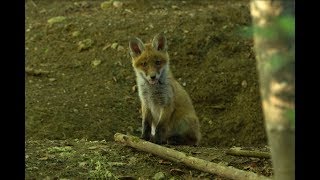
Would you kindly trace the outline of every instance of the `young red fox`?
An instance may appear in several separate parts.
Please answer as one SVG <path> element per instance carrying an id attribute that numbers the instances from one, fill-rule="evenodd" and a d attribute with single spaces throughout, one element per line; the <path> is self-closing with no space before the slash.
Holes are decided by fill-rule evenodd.
<path id="1" fill-rule="evenodd" d="M 191 100 L 188 94 L 178 82 L 174 78 L 169 68 L 169 56 L 167 52 L 167 41 L 163 33 L 161 33 L 155 36 L 151 44 L 145 44 L 138 38 L 131 39 L 129 43 L 130 54 L 132 58 L 132 64 L 135 71 L 138 90 L 142 108 L 142 131 L 141 138 L 151 141 L 158 144 L 164 144 L 162 143 L 181 145 L 198 145 L 201 137 L 200 129 L 200 125 Z"/>

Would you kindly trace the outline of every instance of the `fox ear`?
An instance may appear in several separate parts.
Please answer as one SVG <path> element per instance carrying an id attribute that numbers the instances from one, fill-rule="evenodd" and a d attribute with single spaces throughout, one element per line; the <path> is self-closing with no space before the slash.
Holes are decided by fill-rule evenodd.
<path id="1" fill-rule="evenodd" d="M 166 37 L 165 37 L 163 32 L 162 32 L 158 34 L 153 38 L 152 44 L 153 48 L 159 51 L 166 51 L 167 49 L 167 41 Z"/>
<path id="2" fill-rule="evenodd" d="M 144 46 L 142 41 L 138 38 L 133 38 L 129 41 L 129 45 L 130 53 L 131 57 L 136 57 L 142 53 L 144 49 Z"/>

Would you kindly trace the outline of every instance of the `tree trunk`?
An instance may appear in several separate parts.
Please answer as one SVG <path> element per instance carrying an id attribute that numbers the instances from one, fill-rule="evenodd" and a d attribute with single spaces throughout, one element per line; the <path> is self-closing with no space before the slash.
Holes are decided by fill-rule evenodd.
<path id="1" fill-rule="evenodd" d="M 295 59 L 294 54 L 295 50 L 294 25 L 294 1 L 286 0 L 251 0 L 250 9 L 253 21 L 254 37 L 254 45 L 257 62 L 257 67 L 259 72 L 260 88 L 266 130 L 271 151 L 271 155 L 273 166 L 275 180 L 291 180 L 295 179 L 295 92 Z"/>

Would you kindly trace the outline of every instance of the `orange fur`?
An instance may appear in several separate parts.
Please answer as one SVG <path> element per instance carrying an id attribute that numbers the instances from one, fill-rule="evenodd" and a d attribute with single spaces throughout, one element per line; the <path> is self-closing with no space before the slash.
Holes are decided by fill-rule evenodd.
<path id="1" fill-rule="evenodd" d="M 197 145 L 199 144 L 201 137 L 199 121 L 189 96 L 182 86 L 176 81 L 171 72 L 169 66 L 170 59 L 166 47 L 166 39 L 162 33 L 154 37 L 152 44 L 143 44 L 141 40 L 137 38 L 130 41 L 129 46 L 131 53 L 133 67 L 136 73 L 138 89 L 142 110 L 142 125 L 143 127 L 142 138 L 158 143 Z"/>

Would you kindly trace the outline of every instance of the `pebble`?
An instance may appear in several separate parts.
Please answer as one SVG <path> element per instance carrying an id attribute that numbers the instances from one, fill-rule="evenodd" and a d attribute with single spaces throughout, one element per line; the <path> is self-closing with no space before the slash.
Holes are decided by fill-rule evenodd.
<path id="1" fill-rule="evenodd" d="M 118 47 L 118 43 L 113 43 L 111 46 L 112 49 L 116 49 Z"/>
<path id="2" fill-rule="evenodd" d="M 38 158 L 38 160 L 43 161 L 49 160 L 48 159 L 48 157 L 46 156 L 44 157 Z"/>
<path id="3" fill-rule="evenodd" d="M 90 39 L 86 39 L 84 40 L 79 42 L 78 45 L 78 50 L 80 51 L 88 49 L 93 45 L 94 41 Z"/>
<path id="4" fill-rule="evenodd" d="M 130 13 L 134 13 L 129 9 L 125 9 L 124 11 Z"/>
<path id="5" fill-rule="evenodd" d="M 179 7 L 175 5 L 170 6 L 173 8 L 171 9 L 179 9 Z"/>
<path id="6" fill-rule="evenodd" d="M 101 9 L 106 10 L 110 8 L 112 4 L 112 1 L 104 1 L 106 2 L 102 2 L 100 5 Z"/>
<path id="7" fill-rule="evenodd" d="M 163 172 L 159 172 L 155 174 L 152 179 L 157 180 L 165 179 L 165 174 Z"/>
<path id="8" fill-rule="evenodd" d="M 52 25 L 56 23 L 59 23 L 65 20 L 67 18 L 63 16 L 58 16 L 56 17 L 50 18 L 47 22 L 50 24 L 48 25 Z"/>
<path id="9" fill-rule="evenodd" d="M 72 34 L 73 37 L 76 37 L 80 35 L 80 31 L 74 31 Z"/>
<path id="10" fill-rule="evenodd" d="M 242 86 L 242 87 L 246 88 L 247 87 L 247 83 L 244 79 L 241 84 Z"/>
<path id="11" fill-rule="evenodd" d="M 196 17 L 195 16 L 195 13 L 189 13 L 188 15 L 192 18 Z"/>
<path id="12" fill-rule="evenodd" d="M 93 67 L 96 67 L 101 64 L 101 60 L 96 59 L 91 62 L 91 63 Z"/>
<path id="13" fill-rule="evenodd" d="M 87 165 L 87 163 L 85 162 L 80 162 L 79 165 L 79 167 L 83 167 Z"/>
<path id="14" fill-rule="evenodd" d="M 96 146 L 92 146 L 87 149 L 92 150 L 99 148 Z"/>
<path id="15" fill-rule="evenodd" d="M 124 47 L 120 45 L 117 47 L 118 52 L 119 51 L 123 51 L 124 49 Z"/>
<path id="16" fill-rule="evenodd" d="M 123 2 L 119 1 L 114 1 L 113 4 L 113 6 L 117 8 L 121 8 L 123 6 Z"/>
<path id="17" fill-rule="evenodd" d="M 49 78 L 49 81 L 52 82 L 56 81 L 56 79 L 54 78 Z"/>

